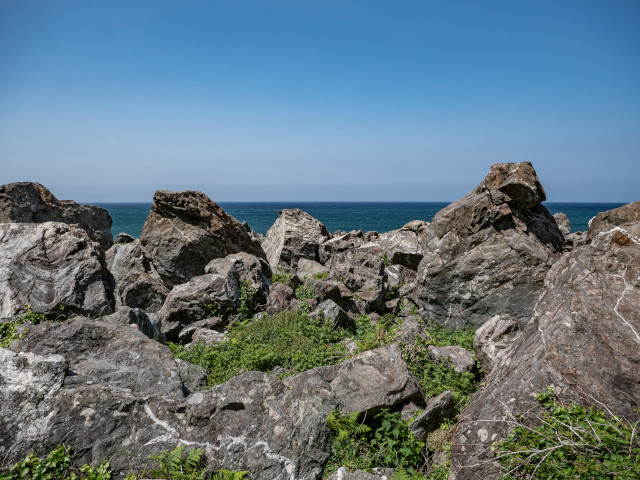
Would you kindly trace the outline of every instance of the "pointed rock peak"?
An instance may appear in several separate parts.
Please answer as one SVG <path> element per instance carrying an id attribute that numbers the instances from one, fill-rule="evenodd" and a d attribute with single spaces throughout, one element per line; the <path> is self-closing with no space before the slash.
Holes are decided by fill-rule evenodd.
<path id="1" fill-rule="evenodd" d="M 529 162 L 515 163 L 493 164 L 489 172 L 483 181 L 476 190 L 477 193 L 488 192 L 493 203 L 497 205 L 506 203 L 511 207 L 522 210 L 531 208 L 546 200 L 546 194 L 530 161 Z"/>

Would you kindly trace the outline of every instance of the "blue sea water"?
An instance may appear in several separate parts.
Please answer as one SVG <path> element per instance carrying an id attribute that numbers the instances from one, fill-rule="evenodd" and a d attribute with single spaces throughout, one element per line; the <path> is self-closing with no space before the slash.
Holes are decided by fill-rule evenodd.
<path id="1" fill-rule="evenodd" d="M 246 221 L 253 230 L 263 234 L 268 230 L 278 217 L 278 212 L 283 209 L 300 208 L 324 223 L 330 232 L 356 230 L 384 232 L 399 228 L 413 219 L 430 221 L 437 212 L 446 206 L 448 202 L 271 202 L 219 202 L 224 209 L 240 221 Z M 114 236 L 122 231 L 138 238 L 151 207 L 151 203 L 99 203 L 98 205 L 108 210 L 113 220 L 112 231 Z M 545 205 L 552 214 L 559 212 L 565 213 L 570 220 L 572 232 L 586 230 L 590 219 L 600 212 L 619 207 L 623 203 L 566 203 L 546 202 Z"/>

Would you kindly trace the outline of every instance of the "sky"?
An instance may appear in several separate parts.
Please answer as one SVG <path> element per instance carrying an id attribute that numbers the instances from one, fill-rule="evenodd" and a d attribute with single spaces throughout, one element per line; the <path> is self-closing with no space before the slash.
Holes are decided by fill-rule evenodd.
<path id="1" fill-rule="evenodd" d="M 454 201 L 481 183 L 492 163 L 531 161 L 551 202 L 628 202 L 640 200 L 640 2 L 636 0 L 561 0 L 513 1 L 399 0 L 143 1 L 0 0 L 0 184 L 18 181 L 40 181 L 59 198 L 87 202 L 151 201 L 155 189 L 202 190 L 216 201 Z"/>

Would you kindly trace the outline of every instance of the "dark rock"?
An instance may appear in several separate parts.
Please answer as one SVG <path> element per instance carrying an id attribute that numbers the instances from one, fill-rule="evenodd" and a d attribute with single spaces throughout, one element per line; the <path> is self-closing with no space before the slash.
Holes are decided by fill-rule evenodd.
<path id="1" fill-rule="evenodd" d="M 38 183 L 30 182 L 18 182 L 0 186 L 0 223 L 32 223 L 59 222 L 73 225 L 85 231 L 91 240 L 98 243 L 105 250 L 113 244 L 113 239 L 111 231 L 112 220 L 107 210 L 93 205 L 82 205 L 71 201 L 59 200 L 46 188 Z"/>
<path id="2" fill-rule="evenodd" d="M 323 280 L 309 279 L 304 283 L 313 290 L 319 302 L 323 302 L 327 300 L 332 300 L 343 309 L 348 310 L 352 302 L 352 293 L 342 282 L 335 280 Z"/>
<path id="3" fill-rule="evenodd" d="M 541 407 L 534 397 L 553 385 L 562 400 L 606 410 L 610 413 L 634 421 L 638 419 L 637 410 L 640 406 L 640 348 L 640 242 L 627 232 L 618 228 L 595 236 L 590 246 L 580 247 L 565 255 L 553 266 L 546 277 L 544 289 L 535 308 L 536 313 L 504 357 L 500 358 L 486 380 L 486 387 L 479 391 L 461 416 L 461 422 L 453 442 L 453 465 L 456 479 L 495 478 L 499 469 L 492 461 L 491 444 L 504 438 L 513 426 L 514 414 L 525 414 L 524 422 L 533 425 Z"/>
<path id="4" fill-rule="evenodd" d="M 425 441 L 428 434 L 438 429 L 443 421 L 452 417 L 454 413 L 455 407 L 454 399 L 450 391 L 445 391 L 436 397 L 432 398 L 428 401 L 425 409 L 409 426 L 409 428 L 417 440 L 421 441 Z"/>
<path id="5" fill-rule="evenodd" d="M 386 284 L 384 274 L 384 259 L 379 255 L 357 249 L 344 251 L 334 255 L 327 264 L 330 269 L 329 278 L 342 282 L 350 291 L 355 292 L 355 297 L 362 299 L 373 311 L 383 309 L 386 292 Z"/>
<path id="6" fill-rule="evenodd" d="M 126 233 L 122 232 L 116 236 L 114 240 L 114 244 L 126 244 L 134 242 L 136 239 L 132 236 Z"/>
<path id="7" fill-rule="evenodd" d="M 374 240 L 370 242 L 361 244 L 357 250 L 363 252 L 367 252 L 381 257 L 387 265 L 401 265 L 411 270 L 417 270 L 418 266 L 424 255 L 424 251 L 423 244 L 427 241 L 422 238 L 425 234 L 430 235 L 429 224 L 426 222 L 416 220 L 407 224 L 400 229 L 391 231 L 381 234 Z"/>
<path id="8" fill-rule="evenodd" d="M 406 317 L 396 331 L 396 342 L 401 342 L 410 345 L 414 344 L 415 340 L 418 338 L 425 338 L 426 328 L 423 319 L 418 315 Z"/>
<path id="9" fill-rule="evenodd" d="M 304 258 L 316 261 L 319 260 L 318 253 L 319 245 L 331 238 L 325 226 L 315 218 L 299 209 L 281 210 L 278 218 L 272 227 L 268 230 L 264 241 L 262 245 L 272 269 L 279 268 L 289 272 L 296 273 L 299 259 Z"/>
<path id="10" fill-rule="evenodd" d="M 17 316 L 28 304 L 35 312 L 56 315 L 61 305 L 68 312 L 99 316 L 114 312 L 113 281 L 106 268 L 103 250 L 90 239 L 84 231 L 64 223 L 47 222 L 38 224 L 10 223 L 0 224 L 0 319 Z"/>
<path id="11" fill-rule="evenodd" d="M 208 371 L 202 367 L 181 359 L 176 359 L 176 363 L 182 382 L 187 394 L 193 393 L 206 390 L 208 386 Z"/>
<path id="12" fill-rule="evenodd" d="M 150 317 L 147 313 L 140 309 L 127 307 L 120 307 L 112 314 L 101 317 L 102 321 L 113 324 L 134 325 L 147 337 L 164 343 L 165 338 L 160 329 L 160 322 L 158 318 L 154 316 Z"/>
<path id="13" fill-rule="evenodd" d="M 496 315 L 487 322 L 482 325 L 475 333 L 473 345 L 474 351 L 484 373 L 487 374 L 492 370 L 498 360 L 507 350 L 516 339 L 521 332 L 520 325 L 508 316 Z"/>
<path id="14" fill-rule="evenodd" d="M 275 283 L 271 286 L 269 295 L 267 298 L 266 309 L 267 315 L 274 315 L 281 312 L 296 309 L 291 305 L 295 299 L 295 292 L 290 286 L 280 283 Z"/>
<path id="15" fill-rule="evenodd" d="M 636 237 L 640 237 L 640 200 L 639 202 L 631 203 L 618 208 L 600 213 L 590 221 L 586 240 L 589 244 L 599 233 L 607 231 L 615 227 L 621 227 Z"/>
<path id="16" fill-rule="evenodd" d="M 335 328 L 348 326 L 352 323 L 347 313 L 332 300 L 326 300 L 321 303 L 309 314 L 309 318 L 319 319 L 330 324 Z"/>
<path id="17" fill-rule="evenodd" d="M 416 272 L 402 265 L 390 265 L 385 267 L 384 273 L 387 279 L 388 287 L 400 287 L 407 284 L 414 282 L 416 279 Z"/>
<path id="18" fill-rule="evenodd" d="M 327 263 L 334 254 L 347 250 L 356 248 L 366 242 L 362 230 L 346 233 L 336 232 L 333 237 L 319 245 L 318 253 L 319 261 L 323 264 Z"/>
<path id="19" fill-rule="evenodd" d="M 144 255 L 151 260 L 165 284 L 170 288 L 188 281 L 195 276 L 203 275 L 205 267 L 211 260 L 225 257 L 230 254 L 245 252 L 261 258 L 266 258 L 263 250 L 239 222 L 201 192 L 191 191 L 175 192 L 157 191 L 154 195 L 152 208 L 143 228 L 140 240 Z"/>
<path id="20" fill-rule="evenodd" d="M 475 368 L 475 359 L 472 353 L 461 347 L 457 346 L 441 346 L 439 347 L 431 345 L 427 348 L 430 355 L 433 360 L 444 362 L 452 366 L 457 373 L 470 372 Z"/>
<path id="21" fill-rule="evenodd" d="M 480 325 L 497 314 L 509 314 L 521 324 L 526 324 L 533 312 L 533 307 L 539 295 L 546 273 L 561 252 L 564 240 L 553 218 L 541 203 L 546 198 L 531 163 L 495 164 L 480 186 L 460 200 L 451 204 L 436 214 L 431 225 L 423 235 L 425 242 L 425 256 L 419 267 L 414 299 L 422 309 L 423 316 L 458 328 L 468 323 Z"/>

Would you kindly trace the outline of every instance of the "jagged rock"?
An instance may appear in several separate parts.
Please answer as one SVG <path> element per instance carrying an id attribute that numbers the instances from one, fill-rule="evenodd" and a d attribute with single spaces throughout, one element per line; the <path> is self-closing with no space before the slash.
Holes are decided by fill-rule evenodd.
<path id="1" fill-rule="evenodd" d="M 313 290 L 319 302 L 323 302 L 330 299 L 342 308 L 349 311 L 352 304 L 352 293 L 342 282 L 335 280 L 323 280 L 309 279 L 304 283 Z"/>
<path id="2" fill-rule="evenodd" d="M 205 268 L 205 273 L 209 274 L 216 273 L 225 276 L 230 274 L 234 276 L 239 283 L 243 282 L 256 292 L 260 291 L 267 297 L 271 283 L 271 270 L 266 260 L 244 252 L 239 253 L 230 255 L 223 258 L 212 260 Z"/>
<path id="3" fill-rule="evenodd" d="M 325 226 L 315 218 L 299 209 L 286 209 L 279 212 L 279 217 L 267 233 L 262 245 L 272 269 L 280 268 L 292 273 L 296 272 L 299 259 L 306 258 L 315 261 L 319 260 L 318 253 L 319 245 L 331 238 Z"/>
<path id="4" fill-rule="evenodd" d="M 384 274 L 386 275 L 388 287 L 400 287 L 407 284 L 414 282 L 416 279 L 416 272 L 402 265 L 396 265 L 389 265 L 384 268 Z"/>
<path id="5" fill-rule="evenodd" d="M 325 277 L 329 274 L 329 269 L 323 265 L 313 260 L 302 258 L 298 261 L 297 276 L 301 279 L 321 277 Z"/>
<path id="6" fill-rule="evenodd" d="M 318 254 L 320 262 L 323 264 L 327 263 L 334 254 L 347 250 L 356 248 L 366 242 L 365 237 L 361 230 L 346 233 L 336 232 L 332 238 L 319 245 Z"/>
<path id="7" fill-rule="evenodd" d="M 160 322 L 158 318 L 152 315 L 151 317 L 145 312 L 138 308 L 120 307 L 112 314 L 101 317 L 102 321 L 113 324 L 134 325 L 146 336 L 150 338 L 165 343 L 165 338 L 160 329 Z"/>
<path id="8" fill-rule="evenodd" d="M 155 192 L 152 207 L 144 225 L 140 240 L 143 252 L 153 263 L 163 281 L 169 288 L 186 282 L 196 276 L 203 275 L 205 267 L 211 260 L 225 257 L 230 254 L 245 252 L 261 258 L 267 258 L 259 244 L 239 222 L 201 192 L 192 191 L 172 192 L 160 190 Z"/>
<path id="9" fill-rule="evenodd" d="M 533 307 L 539 295 L 547 271 L 559 256 L 564 240 L 553 218 L 541 203 L 546 196 L 530 163 L 510 164 L 494 164 L 485 180 L 464 198 L 451 204 L 436 214 L 428 229 L 432 233 L 425 232 L 425 256 L 419 267 L 414 299 L 422 309 L 423 316 L 458 328 L 468 323 L 480 325 L 497 314 L 509 314 L 521 324 L 526 324 L 533 312 Z"/>
<path id="10" fill-rule="evenodd" d="M 116 236 L 114 240 L 114 244 L 126 244 L 134 242 L 136 239 L 132 236 L 126 233 L 122 232 Z"/>
<path id="11" fill-rule="evenodd" d="M 0 223 L 0 319 L 17 316 L 28 304 L 36 312 L 55 314 L 61 305 L 69 312 L 98 316 L 113 313 L 113 281 L 106 268 L 103 251 L 96 243 L 92 242 L 84 231 L 64 223 L 47 222 L 38 224 L 16 223 Z"/>
<path id="12" fill-rule="evenodd" d="M 361 299 L 373 310 L 379 310 L 384 308 L 386 285 L 384 273 L 384 259 L 379 255 L 357 249 L 344 251 L 333 255 L 327 264 L 330 269 L 329 278 L 342 282 L 350 291 L 355 292 L 355 297 Z"/>
<path id="13" fill-rule="evenodd" d="M 178 336 L 179 338 L 179 343 L 187 345 L 186 344 L 190 343 L 198 330 L 212 330 L 222 334 L 226 322 L 220 317 L 210 317 L 203 320 L 197 321 L 190 324 L 181 330 Z"/>
<path id="14" fill-rule="evenodd" d="M 273 315 L 285 311 L 296 309 L 293 305 L 295 298 L 295 292 L 290 286 L 280 283 L 274 283 L 271 287 L 269 295 L 267 298 L 266 307 L 266 313 L 269 315 Z"/>
<path id="15" fill-rule="evenodd" d="M 413 345 L 417 337 L 418 338 L 425 337 L 426 327 L 423 320 L 418 314 L 414 316 L 410 316 L 404 319 L 400 326 L 396 331 L 395 341 L 405 343 L 408 345 Z"/>
<path id="16" fill-rule="evenodd" d="M 208 385 L 208 371 L 202 367 L 181 359 L 175 359 L 183 386 L 187 391 L 188 393 L 192 393 L 206 390 Z"/>
<path id="17" fill-rule="evenodd" d="M 158 312 L 158 316 L 161 320 L 161 330 L 168 341 L 177 342 L 179 333 L 183 328 L 193 323 L 210 317 L 214 310 L 218 310 L 220 314 L 231 313 L 239 304 L 239 287 L 235 276 L 230 273 L 225 276 L 218 274 L 208 274 L 195 277 L 187 283 L 175 286 L 171 291 L 162 307 Z"/>
<path id="18" fill-rule="evenodd" d="M 325 415 L 338 408 L 343 412 L 362 412 L 367 418 L 371 418 L 383 408 L 390 408 L 411 401 L 422 402 L 422 393 L 418 383 L 409 370 L 401 355 L 400 349 L 394 344 L 362 353 L 337 365 L 319 367 L 284 379 L 285 383 L 291 390 L 295 397 L 313 399 Z"/>
<path id="19" fill-rule="evenodd" d="M 107 210 L 93 205 L 83 205 L 67 200 L 59 200 L 46 188 L 38 183 L 30 182 L 18 182 L 0 186 L 0 223 L 32 223 L 59 222 L 73 225 L 85 231 L 89 238 L 93 241 L 99 243 L 102 248 L 106 250 L 114 243 L 111 231 L 112 220 Z"/>
<path id="20" fill-rule="evenodd" d="M 621 207 L 600 213 L 590 220 L 586 240 L 589 244 L 599 233 L 607 231 L 615 227 L 620 227 L 624 229 L 637 237 L 640 237 L 640 201 L 633 203 L 627 204 Z"/>
<path id="21" fill-rule="evenodd" d="M 640 371 L 637 367 L 640 357 L 640 240 L 624 230 L 617 228 L 594 237 L 591 245 L 576 249 L 562 257 L 551 269 L 546 277 L 544 289 L 535 308 L 535 314 L 505 356 L 500 358 L 486 380 L 486 387 L 479 391 L 463 413 L 453 444 L 453 466 L 456 479 L 496 478 L 497 467 L 492 461 L 491 444 L 502 439 L 513 427 L 514 414 L 525 414 L 524 423 L 532 425 L 541 408 L 534 396 L 553 384 L 562 400 L 602 409 L 604 405 L 609 413 L 634 421 L 638 419 L 637 410 L 640 406 Z"/>
<path id="22" fill-rule="evenodd" d="M 403 420 L 407 421 L 414 417 L 417 413 L 421 410 L 418 405 L 413 402 L 409 402 L 403 406 L 400 411 L 401 417 Z"/>
<path id="23" fill-rule="evenodd" d="M 416 220 L 407 224 L 400 229 L 381 234 L 373 241 L 362 244 L 356 249 L 361 252 L 367 252 L 378 256 L 383 259 L 387 265 L 401 265 L 411 270 L 417 270 L 418 266 L 424 255 L 423 243 L 426 241 L 421 237 L 430 234 L 428 222 Z"/>
<path id="24" fill-rule="evenodd" d="M 424 411 L 408 426 L 418 441 L 424 441 L 429 433 L 438 429 L 443 421 L 452 417 L 455 409 L 455 402 L 451 391 L 446 391 L 428 401 Z"/>
<path id="25" fill-rule="evenodd" d="M 571 234 L 570 222 L 566 214 L 560 212 L 552 215 L 560 231 L 565 238 Z"/>
<path id="26" fill-rule="evenodd" d="M 475 360 L 472 353 L 461 347 L 457 346 L 441 346 L 439 347 L 431 345 L 428 348 L 430 356 L 433 360 L 444 362 L 454 367 L 454 369 L 457 373 L 470 372 L 475 368 Z"/>
<path id="27" fill-rule="evenodd" d="M 473 345 L 474 351 L 484 373 L 487 374 L 493 369 L 498 359 L 505 353 L 521 332 L 520 325 L 508 316 L 496 315 L 476 330 Z"/>
<path id="28" fill-rule="evenodd" d="M 332 300 L 326 300 L 321 303 L 309 314 L 309 318 L 316 318 L 329 323 L 335 328 L 344 327 L 351 323 L 349 317 L 345 311 L 341 308 Z"/>
<path id="29" fill-rule="evenodd" d="M 207 345 L 216 345 L 222 342 L 225 337 L 224 333 L 218 332 L 217 331 L 203 328 L 195 328 L 191 336 L 191 345 L 195 345 L 201 343 Z M 186 346 L 190 349 L 189 345 Z"/>
<path id="30" fill-rule="evenodd" d="M 161 308 L 169 292 L 153 265 L 144 255 L 140 246 L 139 240 L 135 239 L 127 243 L 116 242 L 105 254 L 107 267 L 112 275 L 115 283 L 115 293 L 116 305 L 142 309 L 148 312 L 156 312 Z"/>

